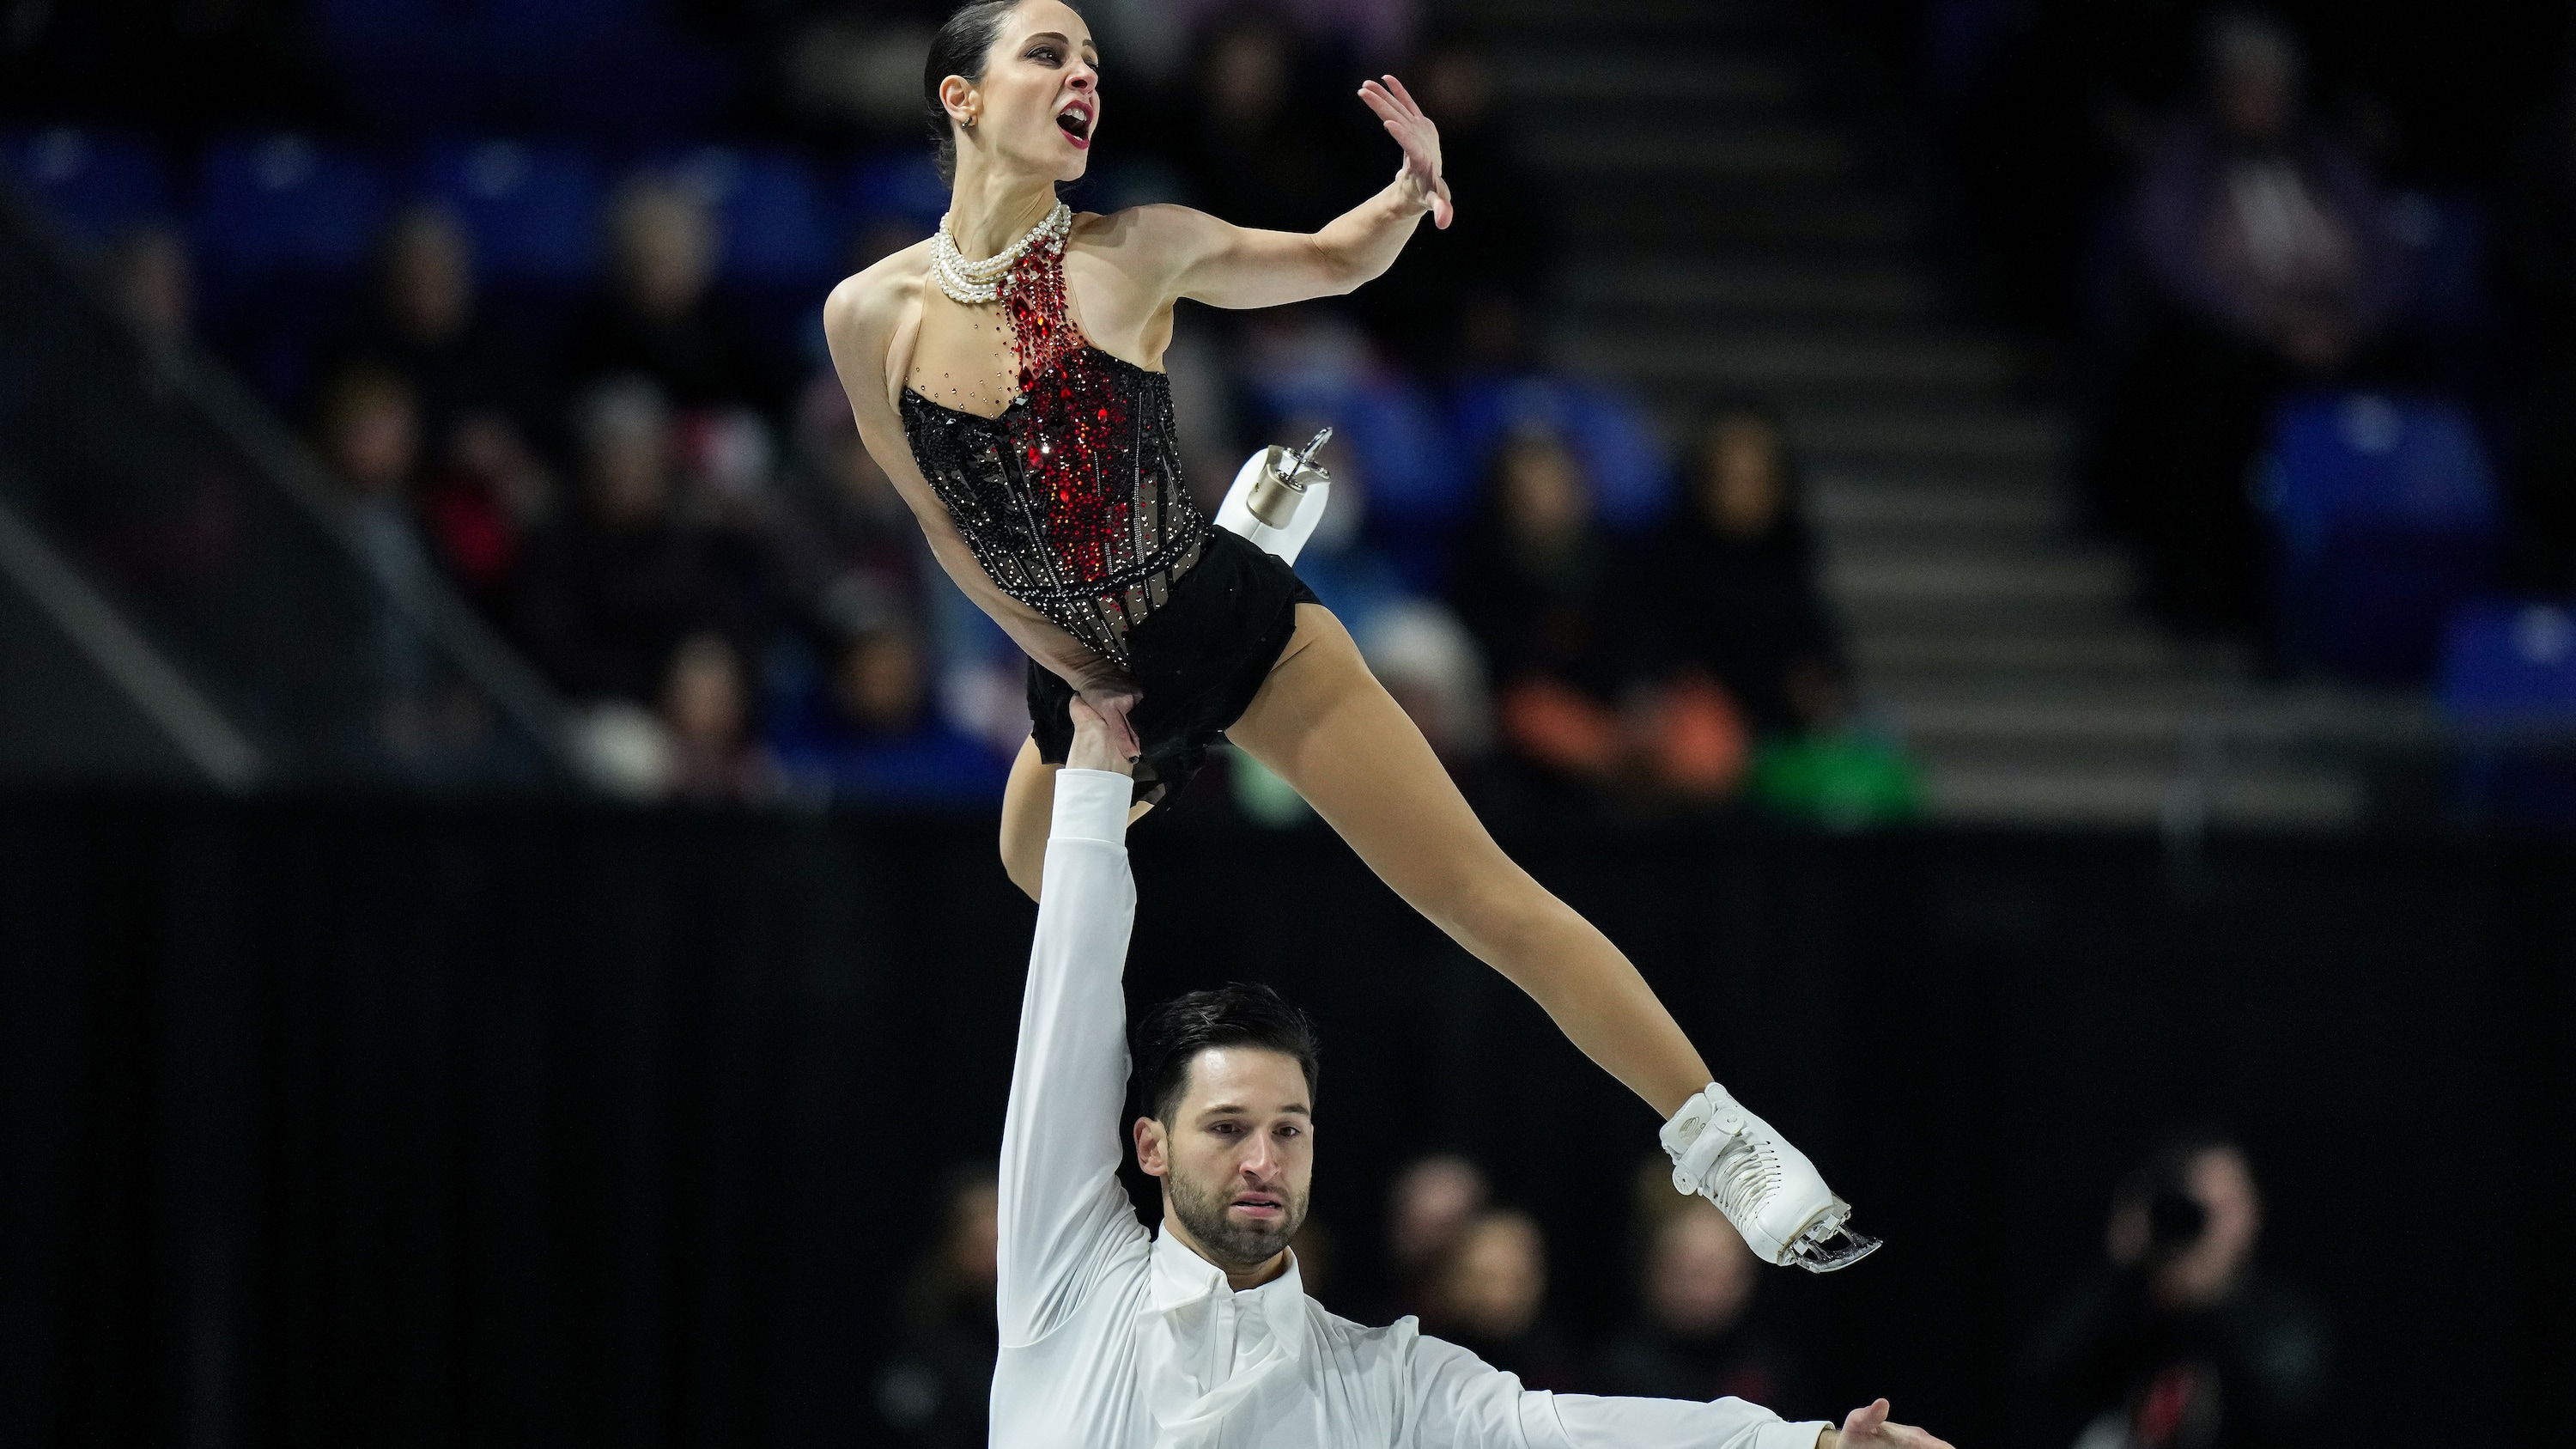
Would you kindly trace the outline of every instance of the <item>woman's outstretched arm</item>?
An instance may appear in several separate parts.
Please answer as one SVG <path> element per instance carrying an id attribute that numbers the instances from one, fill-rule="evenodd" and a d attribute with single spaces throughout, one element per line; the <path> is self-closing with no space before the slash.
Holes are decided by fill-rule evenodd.
<path id="1" fill-rule="evenodd" d="M 1453 213 L 1442 170 L 1437 130 L 1394 76 L 1364 84 L 1360 94 L 1402 149 L 1402 164 L 1394 180 L 1377 194 L 1312 234 L 1243 228 L 1186 207 L 1165 205 L 1134 208 L 1135 242 L 1162 282 L 1165 295 L 1229 309 L 1270 307 L 1351 291 L 1388 270 L 1426 212 L 1444 229 Z"/>

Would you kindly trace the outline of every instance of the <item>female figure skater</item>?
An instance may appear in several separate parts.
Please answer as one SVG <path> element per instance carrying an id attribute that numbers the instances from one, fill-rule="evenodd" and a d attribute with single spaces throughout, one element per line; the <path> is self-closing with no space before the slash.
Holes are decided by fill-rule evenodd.
<path id="1" fill-rule="evenodd" d="M 1400 896 L 1534 997 L 1580 1049 L 1664 1115 L 1677 1189 L 1711 1196 L 1765 1260 L 1828 1271 L 1876 1246 L 1842 1227 L 1847 1213 L 1803 1155 L 1731 1099 L 1624 955 L 1499 851 L 1407 716 L 1371 675 L 1346 631 L 1280 560 L 1208 522 L 1181 484 L 1163 359 L 1177 298 L 1233 309 L 1271 306 L 1348 292 L 1390 266 L 1422 215 L 1451 224 L 1435 128 L 1393 76 L 1359 90 L 1403 152 L 1400 170 L 1386 189 L 1312 235 L 1245 229 L 1176 205 L 1077 215 L 1057 199 L 1058 184 L 1081 178 L 1104 121 L 1098 57 L 1081 16 L 1061 0 L 977 0 L 956 10 L 933 43 L 924 84 L 953 203 L 937 234 L 840 283 L 825 306 L 826 335 L 864 443 L 910 502 L 943 566 L 1030 655 L 1033 736 L 1016 763 L 1003 807 L 1001 851 L 1010 878 L 1035 897 L 1075 694 L 1103 715 L 1137 765 L 1140 811 L 1186 777 L 1220 732 L 1289 782 Z"/>

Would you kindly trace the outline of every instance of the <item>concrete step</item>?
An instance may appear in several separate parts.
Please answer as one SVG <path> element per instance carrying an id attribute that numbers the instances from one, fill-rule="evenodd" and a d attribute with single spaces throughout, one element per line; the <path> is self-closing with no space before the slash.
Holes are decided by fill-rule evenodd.
<path id="1" fill-rule="evenodd" d="M 1707 177 L 1687 177 L 1658 184 L 1635 176 L 1605 177 L 1589 173 L 1551 178 L 1549 203 L 1573 256 L 1644 251 L 1726 253 L 1771 250 L 1805 259 L 1849 257 L 1883 261 L 1901 260 L 1912 239 L 1912 223 L 1905 206 L 1888 197 L 1846 185 L 1710 185 Z"/>
<path id="2" fill-rule="evenodd" d="M 1944 823 L 2049 828 L 2141 829 L 2166 827 L 2187 811 L 2196 823 L 2235 829 L 2333 832 L 2355 828 L 2369 816 L 2369 793 L 2361 776 L 2347 770 L 2271 768 L 2223 775 L 2205 783 L 2156 767 L 2108 768 L 2096 765 L 2054 768 L 1954 762 L 1935 758 L 1920 762 L 1928 814 Z"/>
<path id="3" fill-rule="evenodd" d="M 1588 325 L 1608 327 L 1641 320 L 1675 321 L 1687 317 L 1715 327 L 1739 320 L 1799 319 L 1835 323 L 1856 320 L 1887 322 L 1920 321 L 1936 314 L 1942 303 L 1937 290 L 1920 269 L 1904 262 L 1832 262 L 1758 254 L 1711 258 L 1683 252 L 1608 260 L 1597 249 L 1591 258 L 1569 269 L 1559 283 L 1566 309 Z"/>
<path id="4" fill-rule="evenodd" d="M 2015 371 L 2012 350 L 2000 341 L 1919 329 L 1791 328 L 1774 324 L 1757 328 L 1695 329 L 1593 328 L 1575 332 L 1559 341 L 1555 353 L 1577 369 L 1620 376 L 1648 386 L 1764 391 L 1787 403 L 1793 395 L 1851 397 L 1882 403 L 1952 397 L 1984 402 L 2003 389 Z"/>
<path id="5" fill-rule="evenodd" d="M 1786 409 L 1792 439 L 1812 466 L 1897 473 L 1937 469 L 1949 476 L 1975 476 L 1980 469 L 1995 468 L 1997 477 L 2027 478 L 2032 467 L 2060 467 L 2072 440 L 2067 420 L 2043 411 L 1999 408 L 1834 405 Z"/>
<path id="6" fill-rule="evenodd" d="M 1860 537 L 1890 533 L 1915 537 L 1988 536 L 2017 538 L 2062 536 L 2066 510 L 2057 489 L 2039 480 L 1905 481 L 1874 475 L 1830 471 L 1811 479 L 1805 494 L 1808 518 L 1829 537 Z"/>
<path id="7" fill-rule="evenodd" d="M 2026 555 L 1935 554 L 1828 558 L 1823 572 L 1829 595 L 1848 609 L 1889 608 L 1968 604 L 1981 605 L 2007 618 L 2013 610 L 2032 612 L 2074 607 L 2106 611 L 2123 607 L 2133 594 L 2132 576 L 2125 560 L 2107 554 L 2034 552 Z"/>
<path id="8" fill-rule="evenodd" d="M 1494 86 L 1515 115 L 1534 107 L 1549 118 L 1560 108 L 1578 108 L 1593 115 L 1639 108 L 1689 107 L 1699 111 L 1773 111 L 1794 105 L 1805 93 L 1804 69 L 1784 60 L 1758 55 L 1717 55 L 1683 61 L 1647 48 L 1608 49 L 1580 36 L 1571 47 L 1503 47 L 1491 54 L 1488 67 Z"/>
<path id="9" fill-rule="evenodd" d="M 1873 699 L 1892 714 L 1906 738 L 1923 749 L 2067 747 L 2178 750 L 2188 746 L 2254 754 L 2296 746 L 2382 749 L 2420 746 L 2438 737 L 2437 722 L 2421 703 L 2366 701 L 2352 696 L 2290 687 L 2268 687 L 2235 681 L 2183 680 L 2046 689 L 2023 683 L 2002 686 L 1961 684 L 1875 693 Z"/>
<path id="10" fill-rule="evenodd" d="M 1847 647 L 1866 684 L 1901 693 L 1932 693 L 1954 683 L 1987 688 L 2012 682 L 2052 686 L 2145 676 L 2210 679 L 2240 676 L 2244 662 L 2232 650 L 2192 648 L 2142 624 L 2134 626 L 2067 630 L 1997 630 L 1942 632 L 1888 629 L 1854 633 Z"/>
<path id="11" fill-rule="evenodd" d="M 1828 181 L 1848 177 L 1857 166 L 1858 152 L 1846 138 L 1826 128 L 1786 123 L 1667 121 L 1573 120 L 1525 132 L 1523 145 L 1529 160 L 1538 170 L 1594 178 L 1614 177 L 1644 186 L 1660 179 L 1670 184 L 1699 186 L 1736 181 Z"/>

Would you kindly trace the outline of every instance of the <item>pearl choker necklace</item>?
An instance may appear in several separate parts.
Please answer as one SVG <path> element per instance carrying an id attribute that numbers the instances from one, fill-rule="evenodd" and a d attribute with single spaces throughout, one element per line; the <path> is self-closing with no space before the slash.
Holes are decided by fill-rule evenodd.
<path id="1" fill-rule="evenodd" d="M 1059 200 L 1047 216 L 1014 243 L 992 257 L 978 261 L 967 261 L 956 245 L 947 215 L 943 217 L 935 238 L 934 269 L 941 290 L 954 301 L 969 306 L 993 303 L 999 296 L 1003 278 L 1032 249 L 1060 248 L 1070 228 L 1073 212 L 1069 205 Z"/>

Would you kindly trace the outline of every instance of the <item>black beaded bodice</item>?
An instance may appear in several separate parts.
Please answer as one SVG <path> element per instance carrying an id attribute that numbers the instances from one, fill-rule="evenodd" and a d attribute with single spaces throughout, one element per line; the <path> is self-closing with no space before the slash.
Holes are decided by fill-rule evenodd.
<path id="1" fill-rule="evenodd" d="M 1182 486 L 1168 377 L 1125 362 L 1088 344 L 1073 321 L 1063 259 L 1066 232 L 1041 227 L 993 289 L 1009 332 L 1019 394 L 997 417 L 942 406 L 907 386 L 901 398 L 902 417 L 914 458 L 982 568 L 1013 599 L 1035 609 L 1118 666 L 1130 663 L 1127 634 L 1169 600 L 1172 587 L 1198 560 L 1210 526 Z"/>
<path id="2" fill-rule="evenodd" d="M 1182 485 L 1168 378 L 1080 344 L 1064 350 L 999 417 L 988 417 L 940 405 L 907 387 L 900 411 L 914 458 L 977 560 L 997 585 L 1112 661 L 1128 662 L 1127 633 L 1168 600 L 1172 586 L 1197 561 L 1210 524 Z"/>

